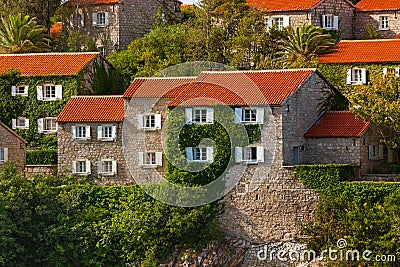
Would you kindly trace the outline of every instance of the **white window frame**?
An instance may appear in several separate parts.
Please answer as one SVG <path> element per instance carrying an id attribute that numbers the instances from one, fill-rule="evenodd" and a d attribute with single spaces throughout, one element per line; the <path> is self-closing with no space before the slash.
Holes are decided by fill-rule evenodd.
<path id="1" fill-rule="evenodd" d="M 368 148 L 368 159 L 371 160 L 380 160 L 384 159 L 383 153 L 384 147 L 384 145 L 380 144 L 378 145 L 369 145 Z"/>
<path id="2" fill-rule="evenodd" d="M 185 149 L 187 162 L 213 162 L 214 158 L 214 147 L 210 146 L 201 146 L 197 147 L 186 147 Z M 205 159 L 195 159 L 194 154 L 195 156 L 197 151 L 199 151 L 201 155 L 205 154 Z"/>
<path id="3" fill-rule="evenodd" d="M 143 168 L 150 168 L 163 166 L 163 157 L 162 152 L 150 151 L 147 151 L 143 152 L 139 152 L 138 155 L 138 165 Z M 146 160 L 149 158 L 154 156 L 155 158 L 154 164 L 150 162 L 150 163 Z"/>
<path id="4" fill-rule="evenodd" d="M 0 147 L 0 163 L 4 163 L 4 162 L 8 161 L 8 148 L 4 147 Z"/>
<path id="5" fill-rule="evenodd" d="M 16 86 L 13 85 L 11 88 L 11 95 L 14 96 L 28 96 L 29 86 L 24 84 Z M 23 91 L 24 92 L 20 92 L 21 88 Z"/>
<path id="6" fill-rule="evenodd" d="M 339 19 L 338 16 L 336 16 L 332 14 L 324 14 L 326 15 L 322 15 L 322 28 L 328 30 L 338 30 Z"/>
<path id="7" fill-rule="evenodd" d="M 97 128 L 97 139 L 101 141 L 112 141 L 116 140 L 117 132 L 117 126 L 113 125 L 105 124 L 107 125 L 99 125 Z"/>
<path id="8" fill-rule="evenodd" d="M 367 70 L 364 68 L 350 68 L 352 69 L 347 69 L 346 76 L 346 82 L 347 84 L 356 85 L 367 84 Z"/>
<path id="9" fill-rule="evenodd" d="M 264 124 L 264 108 L 256 107 L 258 108 L 250 107 L 244 107 L 242 108 L 235 108 L 235 123 L 238 124 Z M 247 110 L 251 110 L 253 111 L 255 115 L 255 119 L 253 120 L 246 120 L 245 115 L 245 111 L 249 111 Z"/>
<path id="10" fill-rule="evenodd" d="M 383 77 L 385 77 L 389 75 L 399 77 L 400 75 L 400 68 L 384 68 L 382 69 L 383 75 Z"/>
<path id="11" fill-rule="evenodd" d="M 161 114 L 151 113 L 147 114 L 142 114 L 138 115 L 138 129 L 151 130 L 156 130 L 161 129 L 162 125 L 161 118 Z M 154 116 L 154 125 L 153 127 L 149 127 L 147 124 L 147 121 L 150 116 Z"/>
<path id="12" fill-rule="evenodd" d="M 55 85 L 51 83 L 47 83 L 42 86 L 37 86 L 37 100 L 47 101 L 62 100 L 62 85 Z M 54 87 L 54 92 L 55 92 L 54 96 L 49 96 L 51 97 L 46 96 L 46 89 L 47 91 L 49 87 Z"/>
<path id="13" fill-rule="evenodd" d="M 91 174 L 91 162 L 87 159 L 77 159 L 76 161 L 72 161 L 72 173 L 76 175 L 87 175 Z M 80 164 L 84 164 L 85 167 L 84 171 L 78 170 L 78 168 Z"/>
<path id="14" fill-rule="evenodd" d="M 245 147 L 235 147 L 235 162 L 240 163 L 252 164 L 253 163 L 260 163 L 264 162 L 264 154 L 265 154 L 263 146 L 247 146 Z M 247 155 L 248 155 L 249 150 L 254 149 L 255 149 L 256 151 L 256 158 L 254 159 L 248 159 Z"/>
<path id="15" fill-rule="evenodd" d="M 117 163 L 115 160 L 111 159 L 103 159 L 100 161 L 98 161 L 98 174 L 101 175 L 109 176 L 116 175 L 117 173 Z M 105 166 L 107 166 L 107 165 L 111 166 L 111 169 L 109 171 L 105 170 Z"/>
<path id="16" fill-rule="evenodd" d="M 109 12 L 99 12 L 97 13 L 92 13 L 92 26 L 95 27 L 104 27 L 109 25 Z M 102 20 L 103 14 L 104 16 L 104 20 Z"/>
<path id="17" fill-rule="evenodd" d="M 390 28 L 389 24 L 390 20 L 389 16 L 387 15 L 381 15 L 383 16 L 379 16 L 379 26 L 378 30 L 389 30 Z"/>
<path id="18" fill-rule="evenodd" d="M 58 129 L 58 124 L 56 121 L 57 118 L 55 117 L 46 117 L 44 118 L 40 118 L 37 120 L 38 128 L 38 132 L 41 133 L 46 133 L 44 134 L 52 133 L 56 133 Z M 55 129 L 50 129 L 52 130 L 46 129 L 47 121 L 51 121 L 49 120 L 54 121 L 54 123 Z"/>
<path id="19" fill-rule="evenodd" d="M 210 107 L 196 107 L 192 108 L 186 108 L 185 110 L 186 124 L 213 124 L 214 122 L 214 109 Z M 203 111 L 207 112 L 206 113 L 205 121 L 203 122 L 204 121 L 199 122 L 194 120 L 195 113 L 200 110 Z"/>
<path id="20" fill-rule="evenodd" d="M 24 117 L 19 117 L 16 119 L 12 119 L 12 128 L 13 130 L 18 129 L 29 129 L 30 125 L 30 120 Z M 23 124 L 20 123 L 23 122 Z"/>
<path id="21" fill-rule="evenodd" d="M 71 127 L 72 135 L 72 139 L 75 140 L 89 140 L 91 136 L 90 127 L 89 125 L 75 125 Z M 82 132 L 81 129 L 84 128 L 85 130 L 85 136 L 78 136 L 78 134 Z"/>
<path id="22" fill-rule="evenodd" d="M 267 18 L 266 28 L 267 32 L 272 26 L 276 24 L 278 30 L 282 30 L 285 27 L 290 26 L 290 17 L 288 16 L 274 16 Z"/>

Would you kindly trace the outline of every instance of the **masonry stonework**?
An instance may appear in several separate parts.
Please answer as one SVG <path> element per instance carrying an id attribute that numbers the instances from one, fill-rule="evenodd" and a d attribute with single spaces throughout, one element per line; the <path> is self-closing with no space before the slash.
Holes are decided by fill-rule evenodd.
<path id="1" fill-rule="evenodd" d="M 365 39 L 367 36 L 367 25 L 371 25 L 378 32 L 379 38 L 388 39 L 392 39 L 397 37 L 400 33 L 400 17 L 398 11 L 355 11 L 355 23 L 356 27 L 354 27 L 354 39 Z M 387 29 L 381 30 L 379 26 L 380 22 L 380 17 L 387 16 L 389 20 L 389 28 Z"/>
<path id="2" fill-rule="evenodd" d="M 10 129 L 2 123 L 0 121 L 0 148 L 8 148 L 8 161 L 17 165 L 19 173 L 25 169 L 26 159 L 26 142 Z M 4 166 L 5 162 L 0 160 L 0 170 Z"/>

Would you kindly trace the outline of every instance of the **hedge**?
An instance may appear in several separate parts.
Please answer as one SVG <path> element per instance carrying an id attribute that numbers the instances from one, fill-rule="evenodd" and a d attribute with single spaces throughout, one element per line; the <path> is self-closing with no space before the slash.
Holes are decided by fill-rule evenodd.
<path id="1" fill-rule="evenodd" d="M 57 165 L 58 161 L 58 150 L 56 149 L 44 149 L 40 150 L 36 150 L 28 151 L 26 153 L 26 164 L 29 165 Z"/>

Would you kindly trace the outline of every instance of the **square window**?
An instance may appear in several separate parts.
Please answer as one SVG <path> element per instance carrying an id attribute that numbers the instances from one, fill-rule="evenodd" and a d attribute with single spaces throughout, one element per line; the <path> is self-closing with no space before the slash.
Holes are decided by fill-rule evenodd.
<path id="1" fill-rule="evenodd" d="M 76 129 L 76 138 L 78 138 L 82 139 L 86 138 L 86 126 L 77 126 Z"/>
<path id="2" fill-rule="evenodd" d="M 102 173 L 106 174 L 110 174 L 113 173 L 113 166 L 112 161 L 103 161 L 102 164 Z"/>
<path id="3" fill-rule="evenodd" d="M 56 97 L 56 89 L 55 85 L 53 85 L 47 84 L 49 85 L 44 85 L 43 94 L 43 99 L 55 99 Z"/>
<path id="4" fill-rule="evenodd" d="M 19 95 L 25 95 L 25 85 L 19 85 L 21 86 L 17 86 L 16 90 L 16 94 Z"/>
<path id="5" fill-rule="evenodd" d="M 325 15 L 323 19 L 324 19 L 323 26 L 324 24 L 324 29 L 333 29 L 334 25 L 334 16 L 332 15 Z"/>
<path id="6" fill-rule="evenodd" d="M 44 118 L 43 121 L 43 131 L 46 132 L 56 132 L 57 130 L 56 118 Z"/>
<path id="7" fill-rule="evenodd" d="M 273 24 L 277 26 L 278 30 L 282 30 L 284 26 L 284 18 L 282 17 L 276 17 L 274 18 L 273 19 Z"/>
<path id="8" fill-rule="evenodd" d="M 205 147 L 196 147 L 194 148 L 193 149 L 193 160 L 196 161 L 207 161 L 207 148 Z"/>
<path id="9" fill-rule="evenodd" d="M 148 152 L 144 154 L 144 164 L 147 165 L 156 165 L 156 153 L 154 152 Z"/>
<path id="10" fill-rule="evenodd" d="M 104 139 L 108 139 L 112 138 L 112 126 L 103 126 L 102 133 L 102 138 Z"/>
<path id="11" fill-rule="evenodd" d="M 257 147 L 244 147 L 243 150 L 243 161 L 248 162 L 253 162 L 257 161 Z"/>
<path id="12" fill-rule="evenodd" d="M 24 118 L 18 118 L 16 121 L 16 127 L 19 128 L 25 128 L 26 126 L 26 119 Z"/>
<path id="13" fill-rule="evenodd" d="M 248 108 L 244 108 L 242 111 L 242 121 L 245 122 L 256 122 L 257 120 L 257 115 L 256 110 L 255 110 Z"/>
<path id="14" fill-rule="evenodd" d="M 77 161 L 76 164 L 76 173 L 87 173 L 86 162 L 87 161 Z"/>
<path id="15" fill-rule="evenodd" d="M 207 109 L 194 109 L 193 112 L 194 112 L 193 121 L 195 123 L 206 123 L 207 121 Z"/>
<path id="16" fill-rule="evenodd" d="M 105 26 L 106 24 L 106 17 L 105 13 L 97 13 L 97 25 L 100 26 Z"/>
<path id="17" fill-rule="evenodd" d="M 156 122 L 155 115 L 147 115 L 145 116 L 144 117 L 144 128 L 155 128 L 156 126 Z"/>
<path id="18" fill-rule="evenodd" d="M 380 19 L 379 29 L 382 30 L 388 30 L 389 28 L 389 16 L 381 16 Z"/>

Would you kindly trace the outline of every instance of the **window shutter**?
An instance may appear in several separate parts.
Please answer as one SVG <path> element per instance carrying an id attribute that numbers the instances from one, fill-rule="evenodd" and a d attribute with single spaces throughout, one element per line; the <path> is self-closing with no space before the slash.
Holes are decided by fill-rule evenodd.
<path id="1" fill-rule="evenodd" d="M 156 152 L 156 164 L 157 166 L 161 166 L 163 165 L 162 162 L 162 152 Z"/>
<path id="2" fill-rule="evenodd" d="M 29 129 L 30 125 L 29 119 L 25 119 L 25 129 Z"/>
<path id="3" fill-rule="evenodd" d="M 257 146 L 257 161 L 260 162 L 264 162 L 264 147 L 262 146 Z"/>
<path id="4" fill-rule="evenodd" d="M 373 159 L 373 152 L 372 145 L 369 145 L 368 148 L 368 158 L 369 160 Z"/>
<path id="5" fill-rule="evenodd" d="M 16 86 L 11 86 L 11 94 L 12 96 L 16 96 Z"/>
<path id="6" fill-rule="evenodd" d="M 102 140 L 102 134 L 103 126 L 98 126 L 97 129 L 97 136 L 98 140 Z"/>
<path id="7" fill-rule="evenodd" d="M 387 68 L 383 68 L 382 71 L 384 77 L 387 76 L 387 71 L 388 69 Z"/>
<path id="8" fill-rule="evenodd" d="M 90 126 L 87 125 L 86 128 L 86 139 L 90 139 L 91 137 Z"/>
<path id="9" fill-rule="evenodd" d="M 193 112 L 192 108 L 186 108 L 185 111 L 186 120 L 186 124 L 192 124 L 192 120 L 193 116 L 192 114 Z"/>
<path id="10" fill-rule="evenodd" d="M 76 174 L 76 161 L 72 161 L 72 165 L 71 169 L 73 174 Z"/>
<path id="11" fill-rule="evenodd" d="M 87 174 L 91 174 L 91 162 L 88 160 L 86 160 L 86 172 Z"/>
<path id="12" fill-rule="evenodd" d="M 155 128 L 157 129 L 161 129 L 161 114 L 155 114 Z"/>
<path id="13" fill-rule="evenodd" d="M 235 122 L 236 124 L 240 124 L 242 120 L 242 108 L 235 108 Z"/>
<path id="14" fill-rule="evenodd" d="M 400 74 L 400 68 L 395 68 L 396 76 L 399 76 Z"/>
<path id="15" fill-rule="evenodd" d="M 112 161 L 112 172 L 114 175 L 117 174 L 117 161 Z"/>
<path id="16" fill-rule="evenodd" d="M 322 15 L 321 22 L 322 29 L 323 28 L 327 27 L 326 26 L 326 15 Z"/>
<path id="17" fill-rule="evenodd" d="M 213 156 L 214 158 L 213 152 L 214 148 L 212 147 L 207 147 L 207 161 L 209 162 L 213 162 Z"/>
<path id="18" fill-rule="evenodd" d="M 109 25 L 109 12 L 105 12 L 105 24 L 106 26 Z"/>
<path id="19" fill-rule="evenodd" d="M 235 162 L 239 163 L 243 161 L 242 160 L 243 148 L 241 147 L 235 147 Z"/>
<path id="20" fill-rule="evenodd" d="M 116 140 L 117 131 L 117 127 L 116 126 L 112 126 L 112 140 Z"/>
<path id="21" fill-rule="evenodd" d="M 366 69 L 362 69 L 361 71 L 362 75 L 361 79 L 362 77 L 362 84 L 367 84 L 367 70 Z"/>
<path id="22" fill-rule="evenodd" d="M 81 15 L 80 27 L 81 25 L 82 29 L 85 25 L 85 16 L 83 12 Z"/>
<path id="23" fill-rule="evenodd" d="M 256 111 L 256 116 L 257 124 L 264 124 L 264 108 L 257 108 Z"/>
<path id="24" fill-rule="evenodd" d="M 56 94 L 56 99 L 58 100 L 62 100 L 62 85 L 57 85 L 55 86 Z"/>
<path id="25" fill-rule="evenodd" d="M 75 140 L 76 138 L 76 126 L 72 126 L 71 128 L 72 132 L 72 139 Z"/>
<path id="26" fill-rule="evenodd" d="M 37 91 L 37 100 L 43 100 L 43 86 L 38 86 L 36 87 Z"/>
<path id="27" fill-rule="evenodd" d="M 56 122 L 56 132 L 58 132 L 58 122 Z"/>
<path id="28" fill-rule="evenodd" d="M 334 16 L 333 19 L 333 28 L 334 30 L 338 30 L 339 28 L 339 20 L 338 16 Z"/>
<path id="29" fill-rule="evenodd" d="M 266 31 L 270 31 L 269 30 L 273 25 L 273 19 L 271 18 L 267 18 L 266 27 Z"/>
<path id="30" fill-rule="evenodd" d="M 379 159 L 383 159 L 384 158 L 383 153 L 384 155 L 384 145 L 380 144 L 378 149 L 380 150 L 378 150 L 379 154 Z"/>
<path id="31" fill-rule="evenodd" d="M 12 119 L 12 129 L 15 130 L 16 128 L 16 119 Z"/>
<path id="32" fill-rule="evenodd" d="M 352 84 L 352 69 L 347 69 L 346 74 L 346 84 Z"/>
<path id="33" fill-rule="evenodd" d="M 144 117 L 143 115 L 139 115 L 137 116 L 138 122 L 138 129 L 143 129 L 144 125 Z"/>
<path id="34" fill-rule="evenodd" d="M 98 161 L 98 174 L 101 174 L 102 172 L 102 161 Z"/>
<path id="35" fill-rule="evenodd" d="M 185 148 L 186 154 L 187 163 L 188 162 L 192 162 L 193 160 L 193 151 L 192 147 L 187 147 Z"/>
<path id="36" fill-rule="evenodd" d="M 4 151 L 4 161 L 8 161 L 9 155 L 9 153 L 8 148 L 4 148 L 3 153 Z"/>
<path id="37" fill-rule="evenodd" d="M 97 13 L 92 13 L 92 26 L 97 26 Z"/>
<path id="38" fill-rule="evenodd" d="M 290 25 L 290 17 L 288 16 L 284 16 L 283 19 L 283 27 L 286 27 Z"/>
<path id="39" fill-rule="evenodd" d="M 28 96 L 29 92 L 29 87 L 30 86 L 26 85 L 24 87 L 24 96 Z"/>
<path id="40" fill-rule="evenodd" d="M 214 115 L 213 108 L 207 108 L 206 121 L 209 124 L 213 124 L 214 120 Z"/>
<path id="41" fill-rule="evenodd" d="M 139 152 L 138 155 L 138 164 L 139 166 L 143 166 L 144 162 L 144 152 Z"/>
<path id="42" fill-rule="evenodd" d="M 74 16 L 72 13 L 70 16 L 70 27 L 73 28 L 74 26 Z"/>
<path id="43" fill-rule="evenodd" d="M 43 118 L 39 118 L 37 121 L 38 133 L 43 133 L 44 118 L 43 120 Z"/>

